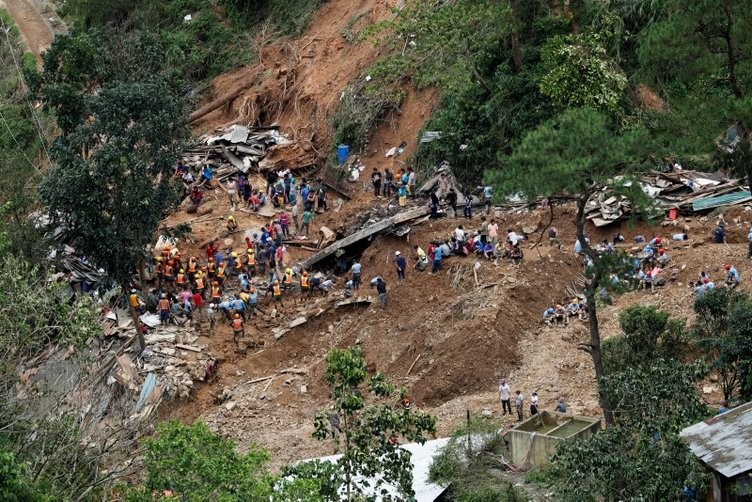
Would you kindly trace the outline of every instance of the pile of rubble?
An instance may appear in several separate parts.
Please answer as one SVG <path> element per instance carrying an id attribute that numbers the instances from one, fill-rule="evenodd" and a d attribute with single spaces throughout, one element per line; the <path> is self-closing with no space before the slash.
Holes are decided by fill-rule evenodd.
<path id="1" fill-rule="evenodd" d="M 293 171 L 311 168 L 316 163 L 316 152 L 312 147 L 292 140 L 279 131 L 280 126 L 274 124 L 267 127 L 247 127 L 236 123 L 228 127 L 217 129 L 211 134 L 204 135 L 198 138 L 195 144 L 183 151 L 182 161 L 187 165 L 199 168 L 206 164 L 216 167 L 215 175 L 221 180 L 238 173 L 246 174 L 250 171 L 260 172 L 271 169 Z"/>
<path id="2" fill-rule="evenodd" d="M 642 176 L 641 189 L 656 202 L 657 206 L 670 212 L 670 218 L 674 218 L 679 214 L 690 214 L 707 211 L 715 208 L 744 203 L 752 201 L 752 195 L 743 179 L 730 178 L 719 172 L 715 173 L 682 170 L 677 172 L 655 172 Z M 615 194 L 608 188 L 589 199 L 585 216 L 597 227 L 602 227 L 629 216 L 633 206 L 626 197 Z"/>
<path id="3" fill-rule="evenodd" d="M 141 316 L 139 320 L 151 329 L 145 335 L 146 349 L 134 360 L 137 343 L 132 319 L 125 310 L 114 310 L 107 314 L 104 323 L 105 340 L 115 337 L 116 341 L 102 355 L 99 371 L 108 375 L 107 382 L 111 385 L 117 383 L 132 394 L 134 403 L 133 414 L 142 418 L 150 415 L 164 399 L 187 398 L 190 394 L 196 381 L 204 381 L 212 374 L 216 359 L 206 345 L 196 343 L 199 337 L 194 333 L 189 320 L 182 326 L 171 324 L 161 324 L 158 317 L 148 313 Z"/>

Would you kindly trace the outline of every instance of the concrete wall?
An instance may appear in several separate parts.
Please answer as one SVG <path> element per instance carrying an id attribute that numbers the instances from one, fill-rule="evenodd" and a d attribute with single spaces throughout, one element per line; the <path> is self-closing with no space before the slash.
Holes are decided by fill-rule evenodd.
<path id="1" fill-rule="evenodd" d="M 549 464 L 559 442 L 575 437 L 586 438 L 598 431 L 600 427 L 600 420 L 596 418 L 575 416 L 545 411 L 538 416 L 534 416 L 522 422 L 509 432 L 510 440 L 511 460 L 514 465 L 524 468 L 528 466 L 539 467 Z"/>

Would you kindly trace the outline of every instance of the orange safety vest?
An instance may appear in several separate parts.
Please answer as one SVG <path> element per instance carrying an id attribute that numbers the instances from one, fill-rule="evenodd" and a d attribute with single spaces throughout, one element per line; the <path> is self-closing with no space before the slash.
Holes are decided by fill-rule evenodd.
<path id="1" fill-rule="evenodd" d="M 195 261 L 191 261 L 189 264 L 189 273 L 193 274 L 194 273 L 196 272 L 196 263 Z"/>
<path id="2" fill-rule="evenodd" d="M 215 270 L 215 263 L 213 262 L 209 262 L 207 266 L 207 270 L 209 274 L 214 274 Z"/>
<path id="3" fill-rule="evenodd" d="M 289 274 L 285 274 L 284 283 L 290 285 L 292 281 L 292 276 Z"/>
<path id="4" fill-rule="evenodd" d="M 168 264 L 165 270 L 165 277 L 169 279 L 172 279 L 173 277 L 173 267 L 169 265 Z"/>
<path id="5" fill-rule="evenodd" d="M 212 287 L 211 296 L 213 298 L 221 298 L 220 289 L 218 286 L 214 286 Z"/>
<path id="6" fill-rule="evenodd" d="M 204 288 L 203 279 L 200 277 L 196 277 L 198 278 L 195 278 L 196 285 L 196 289 L 201 290 L 205 289 Z"/>
<path id="7" fill-rule="evenodd" d="M 302 288 L 308 288 L 309 286 L 309 281 L 308 276 L 302 276 L 300 282 Z"/>
<path id="8" fill-rule="evenodd" d="M 164 274 L 164 266 L 162 263 L 158 263 L 156 267 L 156 272 L 158 275 L 163 274 Z"/>
<path id="9" fill-rule="evenodd" d="M 277 284 L 273 286 L 273 296 L 281 296 L 281 289 L 279 285 L 280 284 Z"/>
<path id="10" fill-rule="evenodd" d="M 237 319 L 233 319 L 232 326 L 234 331 L 241 331 L 242 329 L 242 319 L 236 318 Z"/>
<path id="11" fill-rule="evenodd" d="M 184 284 L 185 280 L 185 275 L 180 273 L 178 275 L 177 273 L 176 282 L 179 286 L 180 285 Z"/>
<path id="12" fill-rule="evenodd" d="M 247 264 L 251 266 L 255 265 L 256 263 L 255 256 L 253 253 L 249 253 L 247 257 Z"/>
<path id="13" fill-rule="evenodd" d="M 225 276 L 225 269 L 224 265 L 222 265 L 218 267 L 217 272 L 216 274 L 217 278 L 223 279 Z"/>
<path id="14" fill-rule="evenodd" d="M 242 269 L 243 264 L 242 263 L 239 257 L 235 262 L 235 269 L 238 269 L 236 270 Z"/>

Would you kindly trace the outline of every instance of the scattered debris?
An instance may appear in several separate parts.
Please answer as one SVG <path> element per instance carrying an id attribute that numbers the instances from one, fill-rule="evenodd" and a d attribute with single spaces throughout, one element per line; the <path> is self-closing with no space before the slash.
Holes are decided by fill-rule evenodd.
<path id="1" fill-rule="evenodd" d="M 316 159 L 316 153 L 311 146 L 292 141 L 279 131 L 279 126 L 275 124 L 267 127 L 252 128 L 237 124 L 219 129 L 212 134 L 199 137 L 197 143 L 183 151 L 182 160 L 185 164 L 200 169 L 206 164 L 214 166 L 216 179 L 223 180 L 238 173 L 247 173 L 252 170 L 259 172 L 270 169 L 297 171 L 313 167 Z"/>

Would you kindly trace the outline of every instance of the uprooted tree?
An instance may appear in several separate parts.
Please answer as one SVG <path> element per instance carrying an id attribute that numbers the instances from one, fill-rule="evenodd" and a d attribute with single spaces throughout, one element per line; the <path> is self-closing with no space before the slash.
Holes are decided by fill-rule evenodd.
<path id="1" fill-rule="evenodd" d="M 605 387 L 600 332 L 597 313 L 596 296 L 603 289 L 610 289 L 617 286 L 611 275 L 623 269 L 626 263 L 621 255 L 601 256 L 590 246 L 585 234 L 586 206 L 591 197 L 608 187 L 629 198 L 632 203 L 634 212 L 649 208 L 637 182 L 629 183 L 629 177 L 640 170 L 633 159 L 637 158 L 637 148 L 640 144 L 641 130 L 617 131 L 604 114 L 590 108 L 569 109 L 527 134 L 509 157 L 502 159 L 504 166 L 502 170 L 487 172 L 487 181 L 497 186 L 497 193 L 511 195 L 520 193 L 532 201 L 541 196 L 573 200 L 577 206 L 575 220 L 577 237 L 584 253 L 591 263 L 586 269 L 585 295 L 588 302 L 590 341 L 580 347 L 590 353 L 594 363 L 600 404 L 607 424 L 614 424 L 612 409 Z"/>
<path id="2" fill-rule="evenodd" d="M 428 433 L 435 434 L 435 416 L 412 409 L 404 390 L 399 390 L 387 381 L 382 372 L 369 377 L 363 355 L 358 348 L 332 349 L 326 357 L 327 366 L 326 378 L 331 388 L 332 409 L 319 412 L 316 416 L 314 437 L 322 441 L 332 437 L 339 449 L 340 443 L 342 456 L 336 463 L 337 469 L 333 474 L 330 469 L 319 472 L 317 468 L 297 472 L 298 476 L 308 475 L 313 478 L 328 477 L 328 493 L 332 500 L 339 500 L 338 490 L 342 487 L 347 500 L 359 499 L 371 493 L 385 494 L 389 486 L 407 500 L 413 499 L 411 453 L 400 446 L 401 441 L 424 443 Z M 370 397 L 367 402 L 363 387 L 367 387 Z M 372 480 L 375 486 L 369 486 Z"/>
<path id="3" fill-rule="evenodd" d="M 147 247 L 153 238 L 160 220 L 177 201 L 177 192 L 170 175 L 182 141 L 187 136 L 181 99 L 158 73 L 151 73 L 153 62 L 148 61 L 153 51 L 143 51 L 145 70 L 111 69 L 122 62 L 120 45 L 116 49 L 108 48 L 109 39 L 97 34 L 75 33 L 68 36 L 58 37 L 46 53 L 40 91 L 45 103 L 55 110 L 60 133 L 51 152 L 54 164 L 40 186 L 40 195 L 54 223 L 62 226 L 78 251 L 90 257 L 113 277 L 124 290 L 130 285 L 134 273 L 141 273 L 148 257 Z M 139 322 L 133 312 L 135 327 Z"/>

